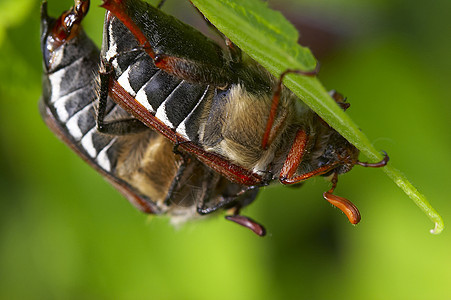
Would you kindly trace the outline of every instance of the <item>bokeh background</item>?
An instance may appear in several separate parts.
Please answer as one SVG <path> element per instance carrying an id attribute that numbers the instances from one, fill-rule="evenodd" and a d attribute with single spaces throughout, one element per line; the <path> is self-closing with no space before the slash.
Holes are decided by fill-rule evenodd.
<path id="1" fill-rule="evenodd" d="M 244 212 L 266 226 L 269 235 L 263 239 L 219 217 L 187 224 L 175 230 L 164 217 L 151 218 L 137 211 L 100 176 L 53 136 L 40 119 L 37 106 L 41 91 L 41 61 L 39 43 L 39 0 L 0 0 L 0 299 L 356 299 L 451 299 L 451 231 L 446 229 L 439 237 L 431 235 L 432 222 L 380 170 L 359 168 L 341 177 L 336 193 L 351 199 L 360 209 L 364 220 L 357 226 L 350 225 L 342 213 L 325 202 L 320 195 L 330 187 L 322 178 L 311 180 L 300 189 L 278 187 L 263 189 L 256 202 Z M 319 0 L 277 1 L 268 2 L 281 11 L 302 30 L 302 43 L 310 46 L 323 63 L 320 78 L 326 87 L 336 89 L 345 94 L 352 105 L 348 112 L 378 148 L 389 152 L 392 162 L 423 192 L 449 225 L 451 221 L 450 187 L 451 183 L 450 95 L 451 75 L 451 0 L 419 1 L 395 0 Z M 100 44 L 103 12 L 95 0 L 84 25 L 87 32 Z M 193 16 L 195 23 L 203 23 L 184 0 L 168 0 L 165 9 L 185 20 Z M 49 3 L 50 14 L 56 16 L 73 4 L 68 0 L 56 0 Z"/>

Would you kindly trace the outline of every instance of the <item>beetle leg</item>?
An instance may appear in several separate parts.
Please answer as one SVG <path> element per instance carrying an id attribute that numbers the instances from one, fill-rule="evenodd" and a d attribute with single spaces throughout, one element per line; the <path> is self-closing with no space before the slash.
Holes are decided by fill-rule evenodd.
<path id="1" fill-rule="evenodd" d="M 197 209 L 197 213 L 201 215 L 204 215 L 212 213 L 235 201 L 236 197 L 228 197 L 224 198 L 215 205 L 210 207 L 207 207 L 207 203 L 209 199 L 209 197 L 205 197 L 200 203 L 198 203 Z"/>
<path id="2" fill-rule="evenodd" d="M 328 191 L 323 193 L 323 197 L 330 203 L 338 208 L 343 211 L 349 220 L 353 224 L 357 224 L 360 220 L 360 214 L 356 206 L 351 202 L 345 198 L 338 196 L 332 194 L 336 186 L 338 179 L 338 174 L 334 173 L 332 181 L 333 187 Z M 281 174 L 280 180 L 282 184 L 296 184 L 315 176 L 324 174 L 330 171 L 339 164 L 337 163 L 331 163 L 333 164 L 326 165 L 310 172 L 302 174 L 298 176 L 294 177 L 285 177 L 289 173 Z M 295 171 L 290 169 L 290 173 Z"/>
<path id="3" fill-rule="evenodd" d="M 212 199 L 213 188 L 217 185 L 219 178 L 214 172 L 215 171 L 211 171 L 204 174 L 203 182 L 206 183 L 206 190 L 203 197 L 197 204 L 197 213 L 201 215 L 210 214 L 234 201 L 236 197 L 219 197 L 222 199 L 215 204 L 211 206 L 207 206 L 208 202 Z M 212 183 L 215 181 L 215 184 Z"/>
<path id="4" fill-rule="evenodd" d="M 171 201 L 175 192 L 178 188 L 181 179 L 183 175 L 187 165 L 189 158 L 184 156 L 180 156 L 182 157 L 182 161 L 172 182 L 168 190 L 167 195 L 164 201 L 164 204 L 168 206 L 171 204 Z"/>
<path id="5" fill-rule="evenodd" d="M 112 71 L 109 63 L 102 62 L 99 72 L 100 79 L 99 102 L 98 106 L 96 119 L 97 127 L 98 131 L 106 134 L 117 135 L 124 135 L 141 132 L 149 128 L 140 121 L 136 119 L 124 119 L 105 122 L 105 118 L 108 99 L 108 95 L 110 90 L 111 78 Z"/>
<path id="6" fill-rule="evenodd" d="M 226 206 L 236 200 L 236 197 L 224 197 L 216 204 L 212 206 L 207 206 L 208 201 L 211 199 L 211 195 L 212 191 L 211 186 L 213 186 L 209 184 L 206 192 L 205 195 L 202 200 L 198 203 L 197 208 L 197 213 L 201 215 L 209 214 L 214 212 Z"/>
<path id="7" fill-rule="evenodd" d="M 379 162 L 373 163 L 363 162 L 357 161 L 355 164 L 365 167 L 371 167 L 376 168 L 383 167 L 388 164 L 389 158 L 388 154 L 384 151 L 383 150 L 384 156 L 384 158 Z"/>
<path id="8" fill-rule="evenodd" d="M 226 207 L 235 201 L 239 202 L 233 207 L 233 215 L 226 215 L 225 218 L 230 221 L 232 221 L 251 230 L 255 233 L 260 236 L 264 236 L 266 234 L 266 230 L 262 225 L 250 218 L 239 214 L 241 207 L 241 203 L 236 198 L 244 196 L 247 192 L 251 192 L 257 188 L 259 188 L 255 186 L 249 186 L 251 187 L 246 187 L 235 195 L 231 196 L 224 197 L 214 206 L 206 208 L 204 200 L 208 200 L 208 197 L 205 197 L 200 205 L 197 210 L 199 214 L 206 214 L 211 213 L 219 209 Z"/>
<path id="9" fill-rule="evenodd" d="M 299 130 L 297 134 L 294 142 L 281 171 L 279 180 L 280 180 L 282 184 L 296 184 L 315 176 L 325 174 L 329 172 L 339 164 L 339 162 L 337 162 L 325 165 L 314 170 L 294 177 L 294 175 L 299 165 L 302 161 L 303 154 L 308 140 L 306 134 L 303 130 Z M 360 220 L 360 214 L 357 208 L 353 203 L 346 199 L 332 194 L 337 185 L 338 177 L 338 173 L 334 172 L 332 179 L 332 188 L 328 191 L 323 193 L 323 197 L 330 203 L 344 212 L 352 224 L 357 224 Z"/>
<path id="10" fill-rule="evenodd" d="M 302 160 L 306 146 L 308 142 L 308 138 L 306 133 L 303 129 L 299 129 L 296 134 L 296 136 L 291 148 L 280 173 L 280 181 L 284 184 L 290 184 L 290 181 L 293 177 L 296 171 Z"/>
<path id="11" fill-rule="evenodd" d="M 337 184 L 338 178 L 338 174 L 334 172 L 332 179 L 332 188 L 328 191 L 323 193 L 323 197 L 330 203 L 338 208 L 347 216 L 349 220 L 352 224 L 356 224 L 360 222 L 361 218 L 360 213 L 358 209 L 352 202 L 345 198 L 338 196 L 332 194 Z"/>
<path id="12" fill-rule="evenodd" d="M 240 64 L 242 61 L 242 53 L 241 49 L 237 46 L 228 38 L 224 36 L 226 45 L 230 56 L 231 62 L 233 62 L 235 64 Z"/>
<path id="13" fill-rule="evenodd" d="M 198 206 L 198 210 L 197 210 L 199 214 L 208 214 L 213 212 L 219 209 L 226 207 L 235 201 L 239 200 L 239 197 L 245 197 L 246 192 L 247 193 L 258 192 L 258 190 L 259 186 L 244 186 L 240 191 L 233 195 L 222 196 L 222 200 L 217 203 L 216 205 L 209 207 L 206 206 L 206 201 L 210 199 L 206 196 Z M 235 207 L 236 211 L 235 213 L 236 215 L 239 210 L 240 204 L 238 203 Z"/>
<path id="14" fill-rule="evenodd" d="M 310 71 L 295 70 L 289 69 L 285 71 L 281 74 L 277 85 L 274 91 L 272 101 L 271 107 L 262 141 L 262 149 L 266 150 L 270 144 L 270 136 L 274 135 L 273 132 L 276 129 L 273 127 L 278 108 L 281 93 L 283 85 L 283 78 L 288 74 L 293 73 L 306 76 L 314 76 L 318 74 L 319 70 L 319 64 L 318 62 L 314 70 Z"/>
<path id="15" fill-rule="evenodd" d="M 332 164 L 325 165 L 314 170 L 294 177 L 288 177 L 285 175 L 281 173 L 280 177 L 279 179 L 281 183 L 286 185 L 291 184 L 296 184 L 316 176 L 325 174 L 332 170 L 333 168 L 337 167 L 339 163 L 337 162 L 335 163 L 330 163 Z"/>
<path id="16" fill-rule="evenodd" d="M 312 171 L 296 176 L 294 175 L 300 164 L 302 160 L 308 140 L 307 134 L 304 130 L 300 129 L 297 133 L 294 141 L 280 173 L 279 179 L 282 184 L 296 184 L 315 176 L 320 175 L 327 173 L 337 166 L 339 163 L 338 161 L 333 163 L 328 164 L 320 167 Z"/>
<path id="17" fill-rule="evenodd" d="M 251 202 L 255 196 L 255 194 L 259 190 L 252 190 L 257 187 L 249 187 L 244 189 L 238 193 L 242 198 L 238 201 L 233 209 L 232 215 L 226 215 L 225 218 L 230 221 L 232 221 L 251 230 L 256 234 L 260 236 L 265 236 L 266 232 L 265 228 L 260 224 L 252 219 L 248 217 L 240 215 L 240 211 L 242 207 L 250 203 L 246 201 L 251 198 Z M 250 198 L 246 199 L 246 193 L 249 193 L 249 197 Z M 251 194 L 254 193 L 254 195 Z"/>

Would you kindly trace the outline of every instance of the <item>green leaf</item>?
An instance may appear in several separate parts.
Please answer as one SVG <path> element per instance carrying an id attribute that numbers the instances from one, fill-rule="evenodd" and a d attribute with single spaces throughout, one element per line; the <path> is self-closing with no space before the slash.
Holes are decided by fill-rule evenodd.
<path id="1" fill-rule="evenodd" d="M 224 34 L 252 58 L 257 61 L 275 76 L 279 77 L 281 73 L 288 69 L 295 69 L 308 71 L 315 69 L 316 61 L 309 49 L 297 44 L 298 34 L 294 26 L 285 19 L 282 14 L 268 8 L 265 2 L 258 0 L 235 1 L 231 0 L 192 0 L 193 4 Z M 373 161 L 380 161 L 383 157 L 381 153 L 375 149 L 369 140 L 343 110 L 339 108 L 318 79 L 313 77 L 290 74 L 285 77 L 284 84 L 289 88 L 331 126 L 353 144 L 366 156 Z M 414 202 L 435 224 L 435 228 L 430 232 L 437 234 L 443 230 L 444 226 L 443 220 L 422 194 L 418 192 L 402 173 L 393 167 L 391 163 L 383 168 L 385 172 Z"/>

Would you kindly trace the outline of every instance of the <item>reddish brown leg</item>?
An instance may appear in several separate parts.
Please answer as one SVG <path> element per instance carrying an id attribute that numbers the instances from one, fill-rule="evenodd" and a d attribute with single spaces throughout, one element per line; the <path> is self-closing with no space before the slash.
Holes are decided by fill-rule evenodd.
<path id="1" fill-rule="evenodd" d="M 358 208 L 351 202 L 345 198 L 338 196 L 332 194 L 337 184 L 338 178 L 338 174 L 334 173 L 332 180 L 332 188 L 328 191 L 323 193 L 323 197 L 330 203 L 338 208 L 347 216 L 349 220 L 352 224 L 356 224 L 360 222 L 361 218 Z"/>
<path id="2" fill-rule="evenodd" d="M 294 141 L 291 148 L 286 160 L 285 161 L 280 174 L 280 179 L 282 183 L 287 184 L 284 182 L 293 176 L 302 160 L 306 146 L 308 142 L 308 138 L 306 132 L 300 129 L 297 133 Z"/>
<path id="3" fill-rule="evenodd" d="M 328 165 L 325 165 L 310 172 L 302 174 L 298 176 L 290 178 L 291 177 L 285 177 L 281 172 L 281 175 L 280 180 L 282 184 L 296 184 L 315 176 L 322 175 L 330 171 L 338 165 L 338 161 L 337 163 L 333 163 Z"/>
<path id="4" fill-rule="evenodd" d="M 288 74 L 293 73 L 306 76 L 314 76 L 318 74 L 319 70 L 319 62 L 313 71 L 305 71 L 288 69 L 281 74 L 279 81 L 273 95 L 272 103 L 269 114 L 264 135 L 262 141 L 262 148 L 266 150 L 270 143 L 270 137 L 273 130 L 273 126 L 277 111 L 280 98 L 280 94 L 282 89 L 283 83 L 283 78 Z"/>
<path id="5" fill-rule="evenodd" d="M 295 176 L 294 175 L 302 160 L 304 154 L 305 148 L 308 142 L 308 138 L 306 132 L 303 130 L 298 130 L 296 136 L 286 160 L 282 168 L 279 178 L 282 184 L 295 184 L 315 176 L 324 174 L 328 172 L 338 165 L 338 162 L 326 165 L 319 168 L 310 172 Z"/>
<path id="6" fill-rule="evenodd" d="M 324 174 L 329 172 L 339 164 L 338 162 L 323 166 L 310 172 L 293 177 L 299 165 L 302 161 L 303 154 L 308 140 L 306 134 L 303 130 L 299 130 L 297 134 L 294 142 L 281 171 L 280 176 L 280 180 L 282 184 L 295 184 L 303 181 L 315 176 Z M 338 174 L 334 173 L 332 180 L 332 188 L 323 194 L 323 197 L 330 203 L 344 212 L 352 224 L 357 224 L 360 220 L 360 214 L 356 206 L 348 200 L 342 197 L 338 196 L 332 194 L 336 186 L 338 179 Z"/>

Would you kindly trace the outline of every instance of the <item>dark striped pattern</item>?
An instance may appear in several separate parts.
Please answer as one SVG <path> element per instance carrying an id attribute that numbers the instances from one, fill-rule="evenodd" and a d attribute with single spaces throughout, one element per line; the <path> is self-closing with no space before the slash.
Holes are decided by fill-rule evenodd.
<path id="1" fill-rule="evenodd" d="M 193 84 L 165 72 L 157 68 L 150 57 L 144 51 L 140 50 L 134 38 L 121 22 L 114 18 L 105 25 L 104 42 L 102 52 L 106 61 L 111 61 L 115 71 L 116 80 L 128 93 L 166 125 L 191 141 L 198 141 L 199 124 L 197 120 L 206 102 L 211 100 L 211 88 L 207 85 Z"/>
<path id="2" fill-rule="evenodd" d="M 117 137 L 105 135 L 98 132 L 96 128 L 95 118 L 96 114 L 95 106 L 96 92 L 95 76 L 98 71 L 97 59 L 99 54 L 89 49 L 78 48 L 79 53 L 72 53 L 73 61 L 66 61 L 64 67 L 54 66 L 54 72 L 52 69 L 47 77 L 48 83 L 46 95 L 43 100 L 46 106 L 49 107 L 55 117 L 65 129 L 67 135 L 73 142 L 76 147 L 85 153 L 101 168 L 107 172 L 114 173 L 117 162 L 117 150 L 120 145 L 117 142 Z M 112 101 L 109 101 L 107 108 L 107 118 L 116 115 L 129 117 L 129 114 L 124 111 Z M 88 47 L 94 46 L 90 44 L 79 43 Z"/>

